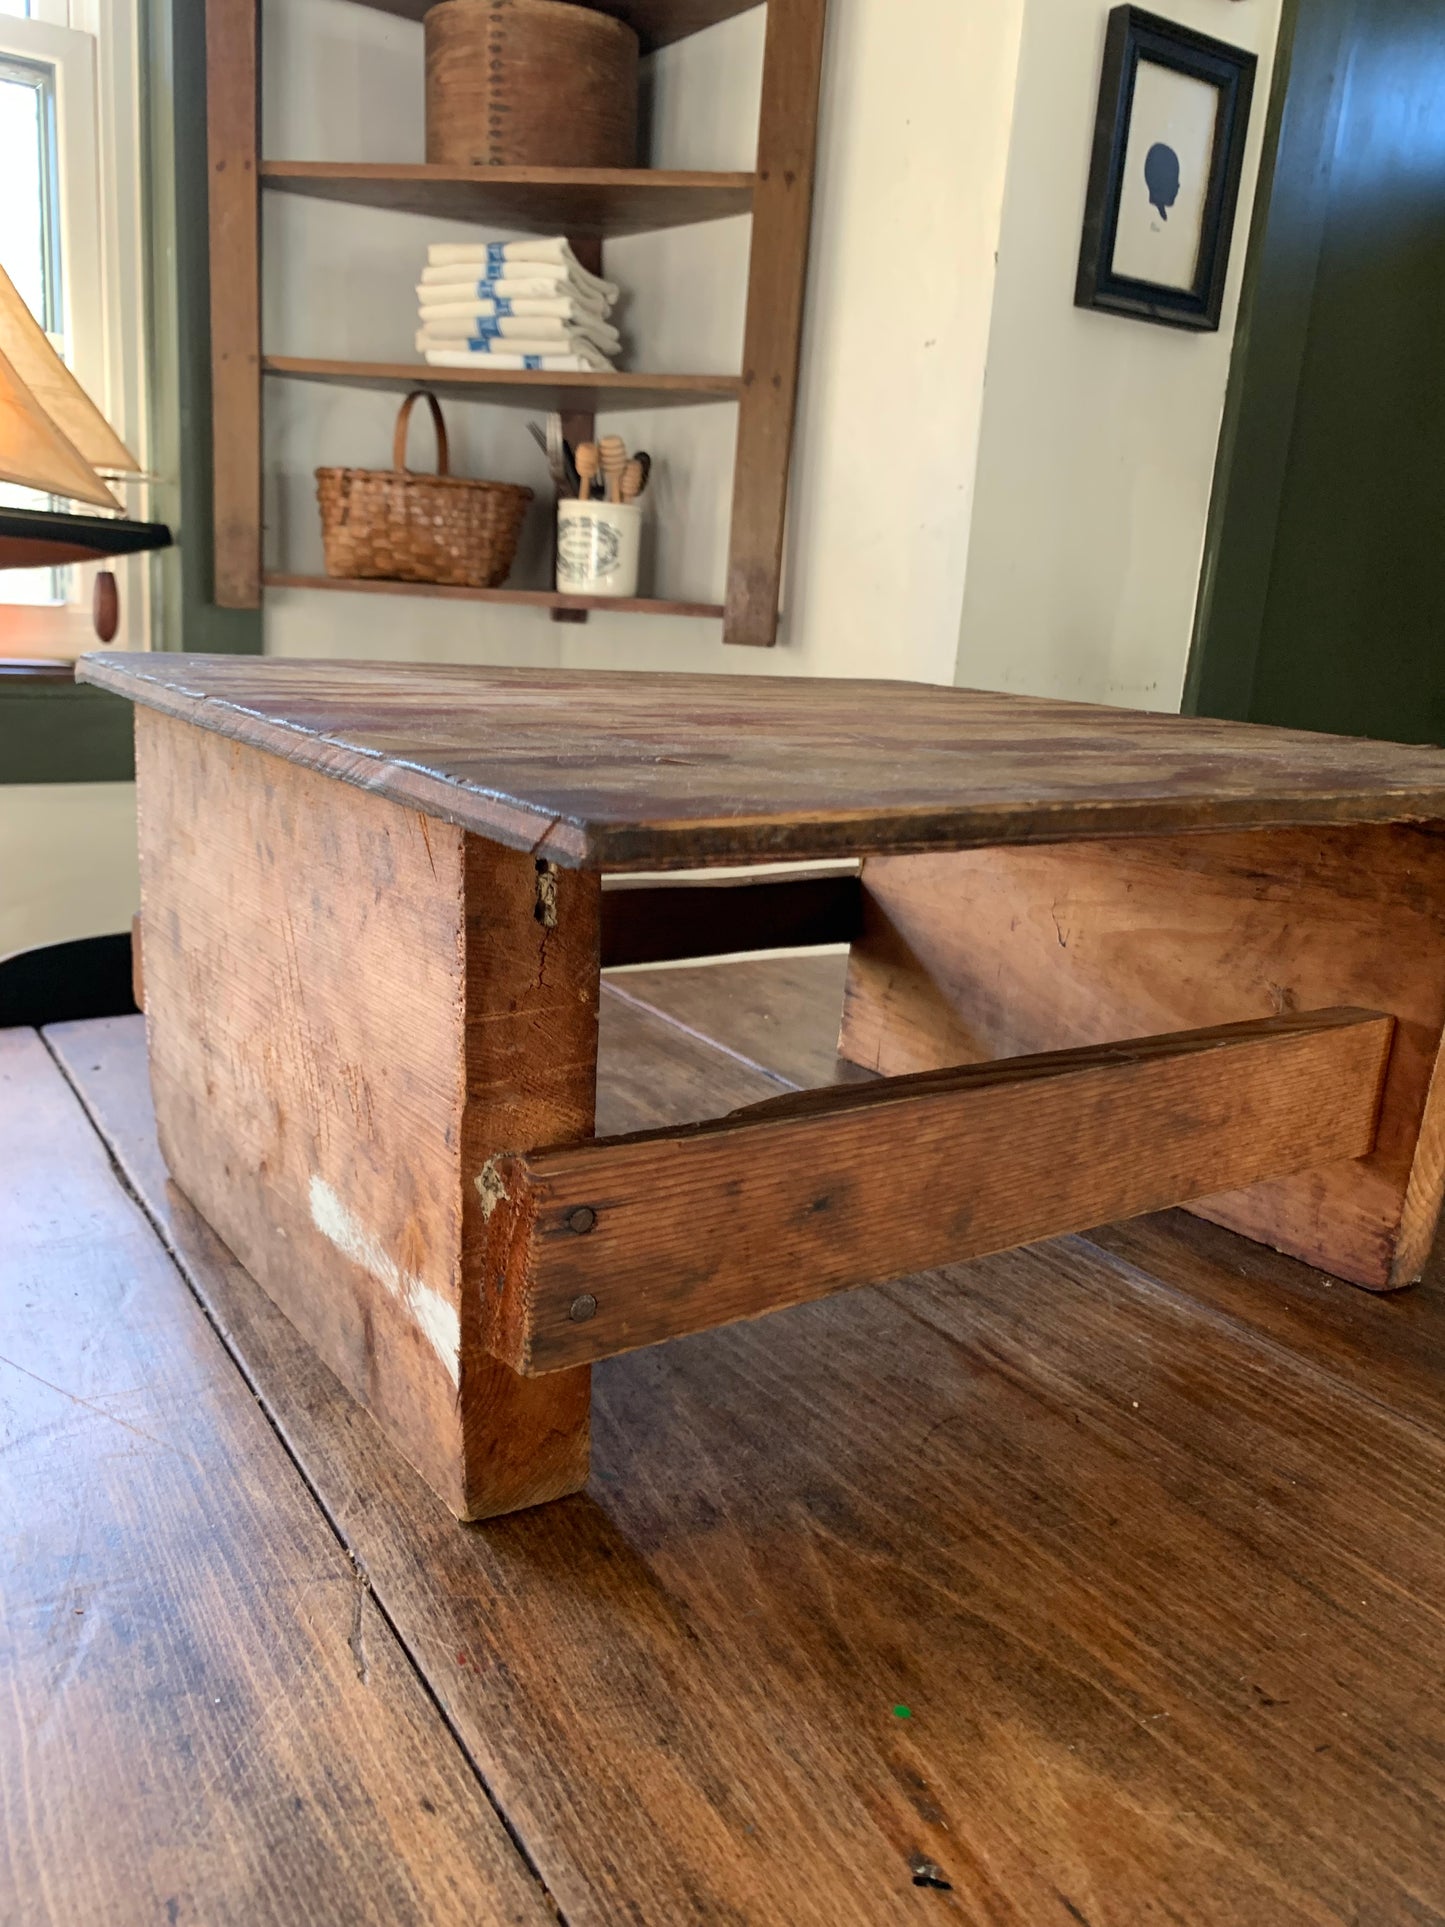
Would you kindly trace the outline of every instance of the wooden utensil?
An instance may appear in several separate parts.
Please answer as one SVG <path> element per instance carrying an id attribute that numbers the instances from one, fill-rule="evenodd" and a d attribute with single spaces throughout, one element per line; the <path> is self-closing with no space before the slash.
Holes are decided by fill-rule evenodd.
<path id="1" fill-rule="evenodd" d="M 560 417 L 553 415 L 548 417 L 546 430 L 532 420 L 527 423 L 528 430 L 546 457 L 552 482 L 560 495 L 575 490 L 576 483 L 571 475 L 561 434 Z"/>
<path id="2" fill-rule="evenodd" d="M 620 479 L 619 498 L 622 503 L 632 503 L 640 496 L 645 485 L 645 472 L 640 461 L 634 458 L 625 465 Z"/>
<path id="3" fill-rule="evenodd" d="M 585 441 L 578 446 L 575 458 L 579 479 L 578 497 L 585 501 L 591 499 L 592 481 L 598 472 L 601 460 L 598 444 Z"/>
<path id="4" fill-rule="evenodd" d="M 566 455 L 566 446 L 561 415 L 555 411 L 547 415 L 546 428 L 546 443 L 549 463 L 558 492 L 566 492 L 570 484 L 569 465 Z"/>
<path id="5" fill-rule="evenodd" d="M 609 436 L 601 439 L 599 445 L 601 470 L 604 478 L 606 499 L 614 503 L 621 502 L 620 484 L 628 459 L 625 441 L 619 436 Z"/>

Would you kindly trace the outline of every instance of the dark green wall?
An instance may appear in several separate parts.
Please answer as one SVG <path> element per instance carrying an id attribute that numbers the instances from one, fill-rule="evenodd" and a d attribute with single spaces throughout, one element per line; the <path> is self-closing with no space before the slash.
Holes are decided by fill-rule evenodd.
<path id="1" fill-rule="evenodd" d="M 1290 58 L 1270 115 L 1276 162 L 1258 214 L 1220 459 L 1190 693 L 1191 705 L 1203 712 L 1347 733 L 1445 743 L 1445 11 L 1436 0 L 1306 0 L 1292 11 Z"/>
<path id="2" fill-rule="evenodd" d="M 212 485 L 211 481 L 208 184 L 206 153 L 205 7 L 198 0 L 144 0 L 149 85 L 147 177 L 150 185 L 150 278 L 153 325 L 152 387 L 157 403 L 153 425 L 156 467 L 166 478 L 157 512 L 178 534 L 177 550 L 157 558 L 163 630 L 155 645 L 197 652 L 252 653 L 262 649 L 261 613 L 218 609 L 213 603 Z"/>

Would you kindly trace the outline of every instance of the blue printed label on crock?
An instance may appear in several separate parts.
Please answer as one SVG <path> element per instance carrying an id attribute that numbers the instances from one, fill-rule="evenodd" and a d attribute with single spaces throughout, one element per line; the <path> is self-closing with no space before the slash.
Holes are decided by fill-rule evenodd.
<path id="1" fill-rule="evenodd" d="M 558 544 L 558 561 L 561 572 L 576 579 L 598 579 L 611 573 L 618 563 L 621 546 L 621 530 L 615 525 L 590 519 L 562 519 L 559 525 Z"/>

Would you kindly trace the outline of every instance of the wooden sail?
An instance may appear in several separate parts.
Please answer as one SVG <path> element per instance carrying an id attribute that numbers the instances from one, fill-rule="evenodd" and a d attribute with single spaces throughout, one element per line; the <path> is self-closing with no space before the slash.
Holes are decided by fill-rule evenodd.
<path id="1" fill-rule="evenodd" d="M 74 443 L 64 434 L 23 381 L 8 358 L 0 352 L 0 480 L 117 510 L 123 506 L 96 474 Z"/>
<path id="2" fill-rule="evenodd" d="M 67 367 L 4 270 L 0 266 L 0 353 L 57 429 L 92 470 L 118 474 L 139 474 L 142 468 Z M 94 501 L 101 499 L 93 494 L 81 498 Z"/>

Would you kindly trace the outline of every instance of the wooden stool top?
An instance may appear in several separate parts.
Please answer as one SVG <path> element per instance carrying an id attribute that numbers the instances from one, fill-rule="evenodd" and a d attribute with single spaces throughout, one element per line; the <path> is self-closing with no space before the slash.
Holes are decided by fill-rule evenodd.
<path id="1" fill-rule="evenodd" d="M 1445 819 L 1445 751 L 1033 698 L 895 682 L 593 672 L 153 654 L 93 654 L 77 665 L 80 679 L 568 867 L 637 871 L 1182 831 Z"/>

